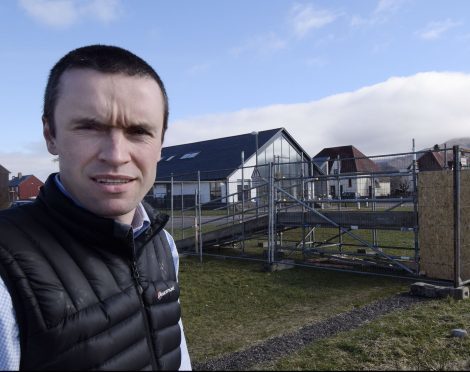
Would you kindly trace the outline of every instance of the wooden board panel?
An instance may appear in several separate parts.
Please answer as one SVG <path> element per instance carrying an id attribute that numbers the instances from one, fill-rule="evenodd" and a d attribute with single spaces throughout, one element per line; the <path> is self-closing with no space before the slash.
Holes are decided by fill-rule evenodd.
<path id="1" fill-rule="evenodd" d="M 419 223 L 420 269 L 427 277 L 438 279 L 453 280 L 454 276 L 454 227 L 453 174 L 451 170 L 446 171 L 426 172 L 420 172 L 418 185 L 419 195 L 418 209 Z M 470 280 L 470 170 L 462 170 L 461 175 L 461 280 Z"/>

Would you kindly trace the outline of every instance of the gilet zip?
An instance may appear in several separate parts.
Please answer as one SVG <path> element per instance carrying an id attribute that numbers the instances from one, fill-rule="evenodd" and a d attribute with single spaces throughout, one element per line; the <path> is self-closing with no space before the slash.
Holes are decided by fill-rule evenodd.
<path id="1" fill-rule="evenodd" d="M 137 268 L 137 264 L 134 259 L 131 264 L 132 270 L 133 279 L 135 280 L 136 286 L 141 307 L 141 311 L 144 319 L 146 336 L 148 345 L 150 350 L 150 355 L 152 367 L 153 370 L 158 370 L 158 365 L 156 361 L 155 350 L 152 339 L 151 335 L 151 331 L 149 327 L 149 321 L 142 296 L 144 290 L 140 282 L 140 275 Z"/>

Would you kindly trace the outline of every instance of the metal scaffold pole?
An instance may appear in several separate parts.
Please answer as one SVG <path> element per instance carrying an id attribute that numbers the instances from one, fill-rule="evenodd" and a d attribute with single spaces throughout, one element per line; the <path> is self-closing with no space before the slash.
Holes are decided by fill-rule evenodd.
<path id="1" fill-rule="evenodd" d="M 413 138 L 412 142 L 412 146 L 413 160 L 412 164 L 413 196 L 413 207 L 415 219 L 414 236 L 414 247 L 415 255 L 414 259 L 416 267 L 416 272 L 419 273 L 420 271 L 420 264 L 419 241 L 419 233 L 418 228 L 419 230 L 418 219 L 418 197 L 417 176 L 418 170 L 417 165 L 417 161 L 415 145 L 415 141 Z"/>
<path id="2" fill-rule="evenodd" d="M 182 237 L 184 240 L 184 199 L 183 190 L 183 181 L 181 181 L 181 217 L 181 225 Z"/>
<path id="3" fill-rule="evenodd" d="M 173 186 L 174 188 L 174 182 L 173 173 L 171 173 L 171 185 L 170 189 L 171 197 L 170 201 L 171 217 L 171 234 L 174 238 L 174 198 L 173 200 L 174 191 Z M 167 208 L 167 205 L 166 206 Z"/>
<path id="4" fill-rule="evenodd" d="M 198 253 L 199 241 L 199 232 L 200 228 L 199 221 L 198 213 L 198 209 L 195 204 L 195 211 L 194 224 L 195 232 L 194 230 L 195 241 L 195 245 L 194 250 L 195 248 L 195 253 Z M 195 203 L 197 203 L 198 197 L 198 190 L 196 189 L 194 193 L 195 201 Z"/>
<path id="5" fill-rule="evenodd" d="M 376 204 L 375 200 L 376 196 L 375 191 L 375 179 L 373 175 L 371 177 L 371 183 L 372 187 L 371 190 L 372 194 L 371 196 L 374 201 L 372 203 L 372 211 L 376 211 Z M 377 231 L 378 230 L 374 229 L 372 231 L 372 236 L 373 246 L 377 248 L 378 248 L 378 244 Z"/>
<path id="6" fill-rule="evenodd" d="M 268 263 L 271 264 L 274 262 L 275 236 L 274 225 L 275 217 L 274 194 L 275 190 L 274 189 L 274 179 L 273 164 L 271 161 L 269 164 L 269 185 L 268 192 L 269 190 L 268 207 L 269 214 L 268 225 Z"/>
<path id="7" fill-rule="evenodd" d="M 304 155 L 302 152 L 301 161 L 301 177 L 302 199 L 301 197 L 302 202 L 305 202 L 305 185 L 304 176 L 305 178 L 304 171 Z M 304 254 L 305 250 L 306 229 L 305 228 L 305 208 L 302 204 L 302 254 Z"/>
<path id="8" fill-rule="evenodd" d="M 242 253 L 244 253 L 245 249 L 245 224 L 244 226 L 245 218 L 244 214 L 245 210 L 245 185 L 244 172 L 245 162 L 244 155 L 244 151 L 242 151 L 241 154 L 241 169 L 242 185 L 241 189 L 242 199 L 241 213 L 242 233 L 242 238 L 241 245 Z"/>
<path id="9" fill-rule="evenodd" d="M 197 196 L 198 194 L 197 201 L 197 206 L 194 207 L 197 208 L 199 220 L 199 248 L 200 262 L 202 262 L 202 248 L 203 244 L 202 239 L 202 216 L 201 195 L 201 178 L 200 171 L 198 171 L 198 187 Z"/>
<path id="10" fill-rule="evenodd" d="M 453 166 L 453 186 L 454 192 L 453 196 L 454 212 L 454 287 L 456 288 L 461 286 L 461 269 L 460 264 L 461 242 L 460 236 L 461 230 L 460 217 L 460 199 L 461 187 L 460 189 L 461 168 L 460 149 L 458 145 L 453 146 L 453 160 L 454 158 Z"/>

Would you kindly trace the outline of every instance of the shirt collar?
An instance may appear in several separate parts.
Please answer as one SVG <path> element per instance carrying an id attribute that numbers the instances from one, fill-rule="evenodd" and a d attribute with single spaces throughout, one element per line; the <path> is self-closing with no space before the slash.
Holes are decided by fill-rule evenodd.
<path id="1" fill-rule="evenodd" d="M 139 203 L 136 208 L 134 216 L 130 226 L 132 227 L 133 231 L 134 238 L 135 238 L 145 231 L 150 225 L 150 219 L 142 204 L 143 203 Z M 54 178 L 54 180 L 60 191 L 78 206 L 85 209 L 77 200 L 73 198 L 71 194 L 66 190 L 60 179 L 59 173 L 57 173 Z"/>

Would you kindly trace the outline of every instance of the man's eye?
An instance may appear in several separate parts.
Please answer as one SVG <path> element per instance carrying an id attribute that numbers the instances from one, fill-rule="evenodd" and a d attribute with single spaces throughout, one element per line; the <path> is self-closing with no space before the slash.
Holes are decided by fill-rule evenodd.
<path id="1" fill-rule="evenodd" d="M 150 135 L 150 134 L 146 129 L 138 127 L 134 127 L 136 128 L 129 128 L 128 133 L 132 135 L 138 135 L 136 136 L 146 135 Z"/>
<path id="2" fill-rule="evenodd" d="M 98 130 L 98 127 L 92 124 L 81 124 L 76 127 L 79 130 Z"/>

